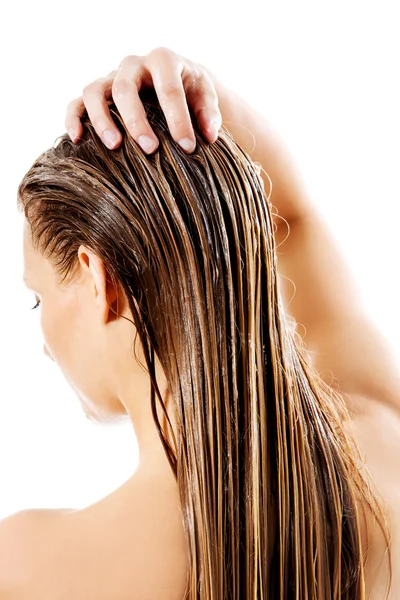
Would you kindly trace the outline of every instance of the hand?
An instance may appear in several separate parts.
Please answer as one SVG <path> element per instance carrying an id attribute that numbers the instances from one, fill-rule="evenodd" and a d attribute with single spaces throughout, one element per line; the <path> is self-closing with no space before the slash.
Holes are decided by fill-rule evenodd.
<path id="1" fill-rule="evenodd" d="M 189 112 L 189 106 L 195 117 L 199 128 L 206 140 L 212 143 L 216 140 L 222 123 L 216 90 L 210 75 L 205 68 L 184 58 L 165 48 L 157 48 L 145 56 L 129 56 L 123 59 L 118 70 L 112 72 L 104 78 L 98 79 L 84 88 L 82 96 L 72 101 L 68 106 L 65 124 L 72 141 L 76 142 L 84 132 L 80 119 L 86 110 L 96 131 L 108 148 L 115 149 L 122 143 L 122 136 L 111 117 L 107 100 L 113 100 L 129 132 L 146 153 L 153 153 L 157 148 L 159 143 L 146 117 L 144 108 L 139 96 L 139 91 L 145 88 L 154 87 L 173 139 L 187 152 L 194 151 L 196 143 Z"/>

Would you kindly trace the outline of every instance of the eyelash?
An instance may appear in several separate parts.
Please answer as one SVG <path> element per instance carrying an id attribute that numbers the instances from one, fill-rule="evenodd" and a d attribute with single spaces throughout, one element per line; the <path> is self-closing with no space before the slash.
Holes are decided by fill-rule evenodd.
<path id="1" fill-rule="evenodd" d="M 40 304 L 41 303 L 40 300 L 38 300 L 36 305 L 35 306 L 31 308 L 31 310 L 36 309 Z"/>

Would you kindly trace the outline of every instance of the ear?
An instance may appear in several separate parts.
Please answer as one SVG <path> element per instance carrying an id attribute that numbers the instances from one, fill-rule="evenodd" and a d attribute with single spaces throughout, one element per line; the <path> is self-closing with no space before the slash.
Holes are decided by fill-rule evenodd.
<path id="1" fill-rule="evenodd" d="M 102 315 L 102 319 L 104 323 L 111 321 L 116 319 L 123 309 L 117 287 L 113 284 L 109 275 L 107 272 L 103 262 L 97 255 L 86 247 L 81 245 L 78 250 L 78 257 L 83 275 L 89 278 L 89 282 L 92 287 L 95 297 L 95 301 L 98 305 Z"/>

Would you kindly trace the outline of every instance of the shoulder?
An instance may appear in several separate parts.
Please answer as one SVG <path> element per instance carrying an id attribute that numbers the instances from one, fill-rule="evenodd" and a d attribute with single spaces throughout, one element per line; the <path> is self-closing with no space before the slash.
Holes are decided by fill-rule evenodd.
<path id="1" fill-rule="evenodd" d="M 48 554 L 56 524 L 60 521 L 63 514 L 72 509 L 26 509 L 13 514 L 0 521 L 0 600 L 6 600 L 10 597 L 17 598 L 21 596 L 15 595 L 17 590 L 24 588 L 37 572 L 44 559 Z"/>
<path id="2" fill-rule="evenodd" d="M 183 597 L 187 582 L 188 552 L 177 486 L 149 477 L 144 482 L 142 476 L 123 492 L 116 493 L 85 509 L 64 511 L 30 510 L 15 514 L 0 522 L 0 600 L 46 600 L 50 598 L 76 598 L 88 600 L 101 597 L 112 599 L 131 597 L 133 589 L 136 598 L 161 597 L 176 600 Z"/>

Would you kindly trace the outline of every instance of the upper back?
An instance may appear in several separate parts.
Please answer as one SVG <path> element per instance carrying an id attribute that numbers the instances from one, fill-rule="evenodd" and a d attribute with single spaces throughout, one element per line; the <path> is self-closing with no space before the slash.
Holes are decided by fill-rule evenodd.
<path id="1" fill-rule="evenodd" d="M 13 534 L 8 559 L 0 554 L 0 563 L 9 561 L 7 592 L 0 596 L 6 600 L 125 600 L 183 600 L 189 567 L 187 543 L 184 532 L 177 485 L 171 473 L 169 477 L 142 476 L 138 474 L 112 494 L 94 505 L 82 510 L 36 510 L 19 513 L 8 520 Z M 400 416 L 387 406 L 365 400 L 366 410 L 354 417 L 353 423 L 357 439 L 369 470 L 386 503 L 385 509 L 392 536 L 393 588 L 391 600 L 400 600 L 400 478 L 399 474 L 400 440 Z M 369 558 L 366 565 L 366 591 L 368 600 L 382 600 L 385 596 L 387 576 L 387 562 L 382 560 L 385 549 L 384 540 L 378 529 L 370 522 L 370 539 Z"/>
<path id="2" fill-rule="evenodd" d="M 0 596 L 6 600 L 129 600 L 182 600 L 184 596 L 188 566 L 186 545 L 177 491 L 168 482 L 143 483 L 138 477 L 138 482 L 129 482 L 130 494 L 125 494 L 124 486 L 103 500 L 83 510 L 24 511 L 24 528 L 25 548 L 14 563 L 19 565 L 9 577 L 6 594 Z"/>

